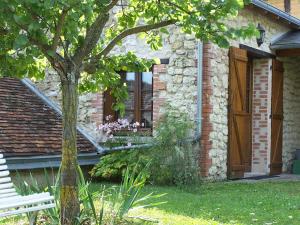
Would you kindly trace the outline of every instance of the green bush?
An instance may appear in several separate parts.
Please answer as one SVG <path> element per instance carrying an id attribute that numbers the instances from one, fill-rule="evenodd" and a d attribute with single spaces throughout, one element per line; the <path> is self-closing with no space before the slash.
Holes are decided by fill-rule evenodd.
<path id="1" fill-rule="evenodd" d="M 90 173 L 93 177 L 97 177 L 101 178 L 105 180 L 116 181 L 120 181 L 126 169 L 133 170 L 135 167 L 139 171 L 146 166 L 150 159 L 149 153 L 145 150 L 140 150 L 134 149 L 136 150 L 132 150 L 116 152 L 103 156 L 98 164 L 92 169 Z"/>
<path id="2" fill-rule="evenodd" d="M 193 125 L 186 114 L 182 113 L 182 114 L 175 113 L 171 108 L 158 124 L 155 135 L 153 148 L 149 151 L 151 155 L 152 161 L 151 173 L 153 174 L 154 181 L 158 183 L 181 185 L 193 184 L 199 182 L 199 174 L 197 161 L 198 157 L 193 143 L 192 134 Z"/>
<path id="3" fill-rule="evenodd" d="M 193 144 L 191 133 L 193 126 L 186 114 L 171 113 L 175 111 L 171 109 L 163 116 L 161 121 L 157 124 L 154 136 L 151 142 L 152 146 L 150 149 L 135 150 L 116 152 L 102 157 L 99 163 L 95 166 L 91 172 L 92 176 L 110 180 L 119 180 L 127 167 L 133 169 L 136 165 L 138 170 L 142 169 L 151 160 L 150 171 L 150 176 L 149 181 L 158 184 L 168 184 L 183 185 L 195 183 L 199 182 L 199 174 L 197 161 L 198 157 Z"/>

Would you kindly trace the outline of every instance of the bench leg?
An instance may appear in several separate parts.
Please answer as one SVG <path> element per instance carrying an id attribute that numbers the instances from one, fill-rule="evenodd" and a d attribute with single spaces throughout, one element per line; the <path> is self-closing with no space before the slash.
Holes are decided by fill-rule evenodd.
<path id="1" fill-rule="evenodd" d="M 37 221 L 38 213 L 38 211 L 34 212 L 31 212 L 28 218 L 29 220 L 29 225 L 36 225 Z"/>

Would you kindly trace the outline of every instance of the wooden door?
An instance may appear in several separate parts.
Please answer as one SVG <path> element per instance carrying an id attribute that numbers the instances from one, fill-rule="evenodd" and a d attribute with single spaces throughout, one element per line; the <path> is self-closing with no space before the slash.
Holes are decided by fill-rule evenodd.
<path id="1" fill-rule="evenodd" d="M 247 55 L 247 51 L 245 50 L 232 47 L 230 50 L 230 57 L 229 88 L 229 132 L 228 155 L 228 177 L 232 179 L 235 178 L 239 178 L 243 177 L 247 167 L 251 166 L 251 160 L 249 161 L 251 154 L 251 107 L 249 107 L 249 103 L 251 98 L 249 90 L 249 82 L 247 79 L 247 66 L 248 60 Z"/>
<path id="2" fill-rule="evenodd" d="M 277 60 L 273 60 L 272 71 L 272 105 L 271 122 L 272 126 L 271 131 L 271 156 L 270 173 L 271 175 L 278 174 L 282 173 L 282 149 L 283 115 L 283 63 Z"/>

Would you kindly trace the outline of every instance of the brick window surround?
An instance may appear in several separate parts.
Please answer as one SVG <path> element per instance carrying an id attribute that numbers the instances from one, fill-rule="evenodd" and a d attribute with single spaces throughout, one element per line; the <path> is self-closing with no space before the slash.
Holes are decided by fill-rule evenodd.
<path id="1" fill-rule="evenodd" d="M 153 65 L 152 73 L 153 77 L 153 104 L 152 113 L 153 127 L 155 127 L 155 125 L 159 120 L 159 119 L 162 114 L 162 108 L 167 100 L 165 98 L 160 96 L 161 91 L 166 91 L 166 83 L 160 79 L 160 76 L 165 76 L 167 72 L 167 64 L 155 64 L 157 65 Z M 105 93 L 97 93 L 94 98 L 92 102 L 93 112 L 91 116 L 91 120 L 97 124 L 95 125 L 100 125 L 100 124 L 105 122 L 104 119 L 105 115 L 104 104 Z"/>

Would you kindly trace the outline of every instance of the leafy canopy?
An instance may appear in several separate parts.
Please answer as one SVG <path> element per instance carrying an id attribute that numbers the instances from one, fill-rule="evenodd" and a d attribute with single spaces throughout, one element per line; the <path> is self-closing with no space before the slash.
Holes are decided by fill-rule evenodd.
<path id="1" fill-rule="evenodd" d="M 100 88 L 115 87 L 119 86 L 119 76 L 115 71 L 126 70 L 143 70 L 150 67 L 153 62 L 137 58 L 132 52 L 116 55 L 110 54 L 111 50 L 129 35 L 143 33 L 147 43 L 155 50 L 162 46 L 161 35 L 168 32 L 166 26 L 174 24 L 181 27 L 183 32 L 190 34 L 194 33 L 196 38 L 206 41 L 210 40 L 222 47 L 227 47 L 231 39 L 253 35 L 254 26 L 235 28 L 231 28 L 226 25 L 226 18 L 237 16 L 238 11 L 244 6 L 244 0 L 0 0 L 0 76 L 9 76 L 39 78 L 44 78 L 44 69 L 49 62 L 63 80 L 62 74 L 66 74 L 71 71 L 75 71 L 79 74 L 81 91 L 96 91 Z M 123 91 L 115 92 L 116 97 L 124 95 Z"/>

